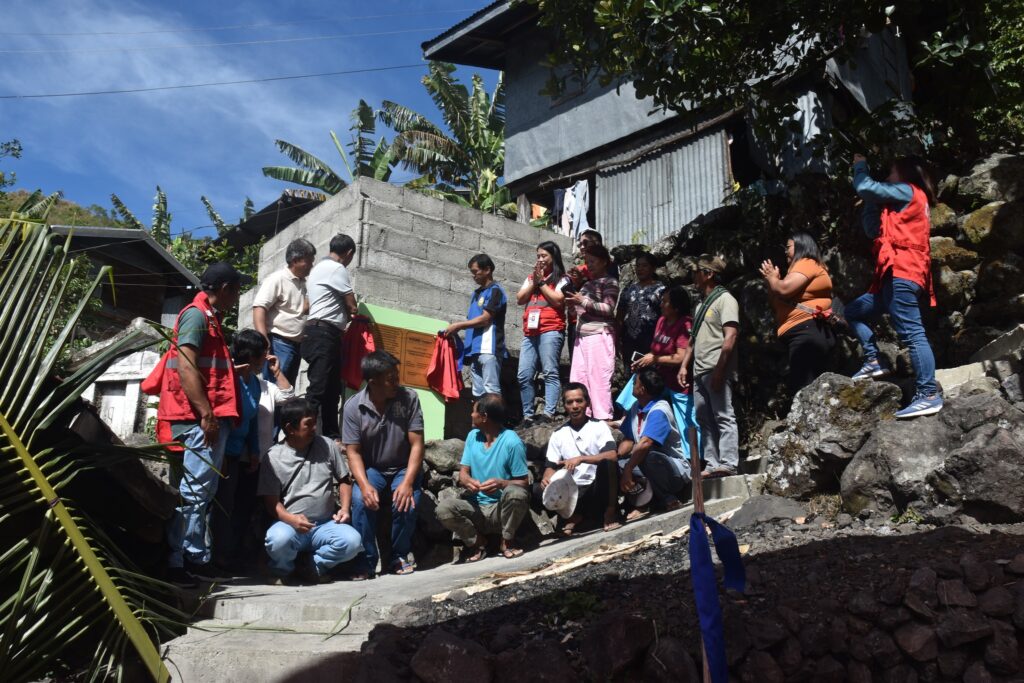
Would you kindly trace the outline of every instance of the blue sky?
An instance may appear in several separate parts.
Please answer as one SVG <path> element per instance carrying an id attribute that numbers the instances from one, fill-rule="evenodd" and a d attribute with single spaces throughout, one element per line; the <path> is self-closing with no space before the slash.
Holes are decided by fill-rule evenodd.
<path id="1" fill-rule="evenodd" d="M 108 207 L 113 191 L 148 225 L 156 185 L 167 193 L 175 232 L 194 229 L 197 235 L 213 233 L 199 197 L 207 195 L 227 221 L 236 221 L 247 195 L 261 208 L 278 196 L 285 184 L 263 177 L 260 168 L 266 165 L 292 165 L 272 144 L 278 137 L 303 147 L 345 173 L 328 131 L 332 129 L 347 142 L 350 113 L 361 97 L 376 108 L 386 98 L 409 106 L 440 122 L 419 80 L 425 69 L 411 69 L 277 82 L 132 94 L 36 99 L 0 99 L 0 141 L 18 137 L 24 148 L 22 160 L 4 160 L 4 170 L 17 172 L 19 188 L 63 191 L 69 200 Z M 395 0 L 287 3 L 143 2 L 100 0 L 4 0 L 3 39 L 0 43 L 0 96 L 152 87 L 412 64 L 423 61 L 419 45 L 487 4 L 484 0 Z M 458 75 L 466 83 L 474 70 L 461 68 Z M 210 45 L 254 41 L 279 42 L 242 45 Z M 493 86 L 494 73 L 485 73 L 486 81 Z"/>

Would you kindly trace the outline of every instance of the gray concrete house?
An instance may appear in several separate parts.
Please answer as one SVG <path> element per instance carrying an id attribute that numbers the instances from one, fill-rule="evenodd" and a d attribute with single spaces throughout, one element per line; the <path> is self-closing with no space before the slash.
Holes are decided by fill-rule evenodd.
<path id="1" fill-rule="evenodd" d="M 550 51 L 551 32 L 537 25 L 537 7 L 529 3 L 499 0 L 422 45 L 424 58 L 504 71 L 507 93 L 505 181 L 524 209 L 530 203 L 552 207 L 554 191 L 584 179 L 589 184 L 590 208 L 587 221 L 601 231 L 607 244 L 650 243 L 675 231 L 703 213 L 720 206 L 732 190 L 757 181 L 765 170 L 781 169 L 786 175 L 816 168 L 809 154 L 797 154 L 817 132 L 828 129 L 834 117 L 855 106 L 871 110 L 891 99 L 910 101 L 911 83 L 903 45 L 890 29 L 867 38 L 855 68 L 829 61 L 818 74 L 792 85 L 799 97 L 798 121 L 801 129 L 782 158 L 772 159 L 757 145 L 741 113 L 708 114 L 695 124 L 657 109 L 651 100 L 636 99 L 632 85 L 587 88 L 566 94 L 556 101 L 539 94 L 550 74 L 541 61 Z"/>

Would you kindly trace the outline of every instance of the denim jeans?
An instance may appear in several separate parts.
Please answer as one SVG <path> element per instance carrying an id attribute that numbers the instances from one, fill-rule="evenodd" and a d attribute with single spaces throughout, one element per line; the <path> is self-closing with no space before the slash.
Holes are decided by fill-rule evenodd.
<path id="1" fill-rule="evenodd" d="M 300 365 L 300 343 L 288 340 L 275 334 L 270 334 L 270 354 L 277 357 L 282 374 L 286 378 L 294 388 Z M 274 378 L 267 367 L 264 367 L 263 377 L 269 382 L 276 383 Z"/>
<path id="2" fill-rule="evenodd" d="M 533 379 L 538 361 L 540 362 L 545 385 L 545 401 L 544 412 L 549 416 L 554 414 L 560 395 L 559 359 L 564 338 L 564 333 L 560 331 L 553 331 L 534 336 L 524 336 L 520 350 L 518 376 L 524 418 L 534 414 L 534 405 L 535 392 Z"/>
<path id="3" fill-rule="evenodd" d="M 211 561 L 209 531 L 209 508 L 216 494 L 223 466 L 225 446 L 233 423 L 230 419 L 221 419 L 217 442 L 211 446 L 205 443 L 205 435 L 197 424 L 179 438 L 185 447 L 182 461 L 183 473 L 179 486 L 180 501 L 167 527 L 167 538 L 170 549 L 169 563 L 170 568 L 183 567 L 184 558 L 195 564 L 205 564 Z"/>
<path id="4" fill-rule="evenodd" d="M 678 502 L 686 486 L 690 482 L 689 467 L 684 460 L 672 457 L 663 453 L 651 450 L 639 465 L 639 469 L 649 481 L 652 487 L 654 500 L 663 505 Z"/>
<path id="5" fill-rule="evenodd" d="M 370 571 L 375 571 L 380 555 L 377 545 L 377 517 L 379 510 L 370 510 L 365 507 L 359 486 L 354 486 L 352 502 L 352 523 L 361 535 L 367 566 Z M 405 512 L 398 512 L 392 503 L 391 514 L 391 561 L 400 558 L 406 558 L 411 551 L 412 537 L 416 527 L 416 506 Z M 382 494 L 388 487 L 392 493 L 405 481 L 406 470 L 402 469 L 391 475 L 387 475 L 375 469 L 366 467 L 366 475 L 369 483 L 378 493 L 379 498 L 383 498 Z M 418 506 L 422 487 L 418 476 L 413 488 L 414 503 Z"/>
<path id="6" fill-rule="evenodd" d="M 926 294 L 921 286 L 907 279 L 892 277 L 891 272 L 883 279 L 880 290 L 877 294 L 867 293 L 845 306 L 846 317 L 862 345 L 865 361 L 877 360 L 879 354 L 874 332 L 869 324 L 879 319 L 883 313 L 887 312 L 900 340 L 909 350 L 915 377 L 917 395 L 933 396 L 938 390 L 935 378 L 935 360 L 923 326 L 921 312 L 921 297 Z"/>
<path id="7" fill-rule="evenodd" d="M 269 557 L 268 566 L 272 573 L 279 576 L 286 576 L 293 571 L 297 553 L 312 551 L 314 564 L 319 575 L 323 575 L 333 567 L 353 559 L 361 551 L 361 541 L 359 533 L 350 524 L 338 523 L 330 518 L 326 520 L 313 521 L 315 525 L 308 533 L 300 533 L 284 522 L 278 521 L 269 527 L 265 539 L 265 546 Z"/>
<path id="8" fill-rule="evenodd" d="M 487 393 L 501 394 L 500 380 L 501 360 L 495 354 L 480 354 L 472 358 L 470 365 L 470 371 L 472 379 L 472 392 L 474 397 L 479 397 Z"/>

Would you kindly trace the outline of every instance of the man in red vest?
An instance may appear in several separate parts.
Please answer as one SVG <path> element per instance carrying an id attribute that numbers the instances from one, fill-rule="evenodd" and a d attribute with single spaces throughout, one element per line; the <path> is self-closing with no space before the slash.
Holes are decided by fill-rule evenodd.
<path id="1" fill-rule="evenodd" d="M 201 292 L 179 313 L 162 378 L 157 419 L 165 428 L 169 426 L 170 437 L 184 445 L 181 480 L 179 485 L 180 503 L 168 527 L 167 534 L 170 549 L 168 580 L 181 586 L 194 586 L 197 579 L 213 580 L 221 577 L 210 564 L 211 554 L 207 539 L 209 507 L 216 493 L 228 434 L 239 413 L 235 373 L 221 323 L 221 316 L 237 304 L 244 276 L 228 263 L 218 262 L 208 267 L 201 276 Z"/>

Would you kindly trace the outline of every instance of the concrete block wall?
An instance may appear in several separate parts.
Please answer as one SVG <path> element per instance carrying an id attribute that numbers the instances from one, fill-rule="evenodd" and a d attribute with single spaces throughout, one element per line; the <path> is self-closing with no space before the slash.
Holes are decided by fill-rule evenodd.
<path id="1" fill-rule="evenodd" d="M 559 245 L 568 261 L 571 244 L 569 238 L 386 183 L 362 178 L 267 241 L 260 252 L 259 279 L 285 265 L 285 251 L 289 241 L 303 236 L 316 246 L 318 258 L 328 254 L 330 239 L 340 231 L 350 235 L 357 243 L 357 255 L 350 268 L 357 297 L 369 303 L 449 321 L 465 318 L 469 296 L 475 287 L 466 264 L 475 253 L 486 252 L 495 262 L 495 277 L 509 295 L 510 303 L 506 321 L 506 337 L 510 351 L 517 354 L 521 341 L 522 308 L 514 302 L 515 293 L 534 265 L 536 244 L 551 239 Z M 250 322 L 253 291 L 244 294 L 240 306 L 240 321 L 243 326 Z"/>

